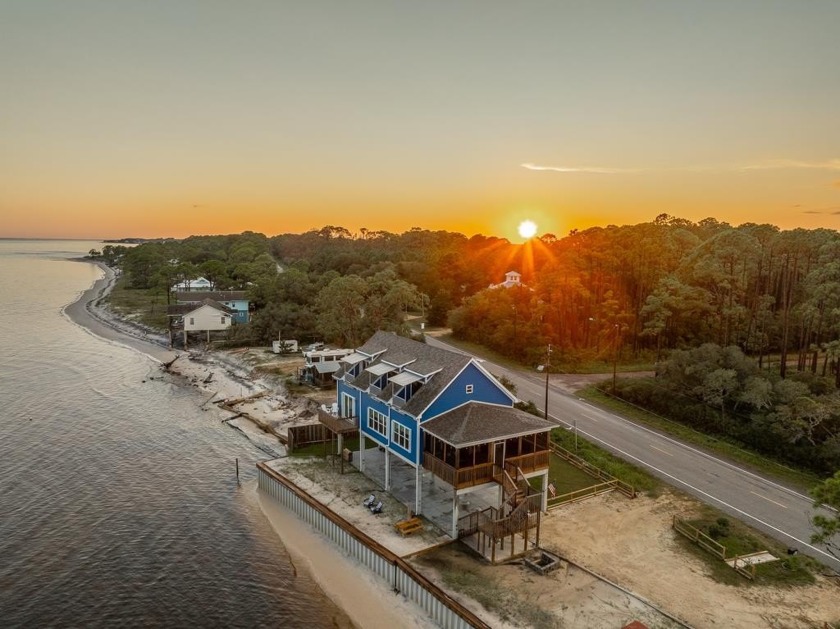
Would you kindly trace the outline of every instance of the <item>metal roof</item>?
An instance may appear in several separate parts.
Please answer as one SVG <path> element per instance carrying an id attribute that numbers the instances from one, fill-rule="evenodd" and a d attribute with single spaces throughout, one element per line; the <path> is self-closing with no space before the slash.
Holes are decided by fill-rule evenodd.
<path id="1" fill-rule="evenodd" d="M 369 367 L 365 370 L 375 376 L 379 376 L 396 370 L 397 368 L 392 365 L 382 362 L 380 362 Z"/>
<path id="2" fill-rule="evenodd" d="M 312 364 L 312 366 L 317 372 L 323 374 L 332 373 L 337 372 L 340 367 L 340 363 L 337 361 L 328 361 L 326 362 L 321 362 Z"/>
<path id="3" fill-rule="evenodd" d="M 341 362 L 352 365 L 354 365 L 368 358 L 368 357 L 364 355 L 357 352 L 355 352 L 341 359 Z"/>
<path id="4" fill-rule="evenodd" d="M 405 386 L 412 383 L 417 381 L 422 380 L 422 376 L 421 376 L 407 372 L 403 372 L 396 375 L 390 378 L 390 382 L 399 386 Z"/>

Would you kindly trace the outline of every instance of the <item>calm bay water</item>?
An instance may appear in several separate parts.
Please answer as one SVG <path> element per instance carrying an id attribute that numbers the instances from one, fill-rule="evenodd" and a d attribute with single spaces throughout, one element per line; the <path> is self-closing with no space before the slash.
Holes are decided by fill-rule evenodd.
<path id="1" fill-rule="evenodd" d="M 255 477 L 254 463 L 267 457 L 241 434 L 220 423 L 213 413 L 199 410 L 195 391 L 167 381 L 154 361 L 135 351 L 95 336 L 68 320 L 61 310 L 102 275 L 95 266 L 65 260 L 101 246 L 101 242 L 0 240 L 0 501 L 0 626 L 342 626 L 350 623 L 306 574 L 296 574 L 285 550 L 256 505 L 250 488 Z M 239 458 L 243 486 L 236 484 L 234 459 Z"/>

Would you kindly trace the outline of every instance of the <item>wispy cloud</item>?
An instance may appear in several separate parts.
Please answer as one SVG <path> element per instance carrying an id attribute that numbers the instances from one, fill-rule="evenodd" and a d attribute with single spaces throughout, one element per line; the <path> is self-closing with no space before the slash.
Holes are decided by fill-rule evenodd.
<path id="1" fill-rule="evenodd" d="M 523 163 L 520 167 L 534 171 L 549 171 L 563 173 L 578 173 L 601 174 L 621 174 L 641 172 L 639 169 L 623 169 L 600 167 L 578 167 L 556 166 L 548 166 L 538 165 L 531 163 Z"/>
<path id="2" fill-rule="evenodd" d="M 815 214 L 822 215 L 820 214 L 836 215 L 840 215 L 840 206 L 835 206 L 826 208 L 811 210 L 807 210 L 802 213 L 807 214 Z"/>
<path id="3" fill-rule="evenodd" d="M 833 170 L 840 171 L 840 159 L 833 159 L 813 162 L 787 159 L 778 159 L 740 166 L 741 170 L 760 170 L 783 169 L 802 169 L 825 170 Z"/>
<path id="4" fill-rule="evenodd" d="M 736 172 L 751 171 L 797 169 L 840 171 L 840 157 L 822 161 L 807 161 L 787 159 L 775 159 L 746 164 L 725 164 L 709 165 L 677 166 L 654 168 L 640 168 L 634 169 L 603 167 L 575 166 L 556 166 L 540 165 L 532 163 L 522 163 L 520 167 L 533 171 L 545 171 L 561 173 L 616 174 L 628 174 L 652 172 Z M 832 183 L 835 188 L 840 188 L 840 179 Z"/>

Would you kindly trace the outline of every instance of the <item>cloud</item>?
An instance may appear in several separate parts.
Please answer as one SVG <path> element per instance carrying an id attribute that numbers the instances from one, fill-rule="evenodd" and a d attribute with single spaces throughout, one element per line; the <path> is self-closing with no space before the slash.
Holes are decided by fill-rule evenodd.
<path id="1" fill-rule="evenodd" d="M 840 206 L 836 206 L 830 207 L 820 209 L 803 211 L 804 214 L 821 214 L 840 215 Z"/>
<path id="2" fill-rule="evenodd" d="M 806 161 L 787 159 L 776 159 L 747 164 L 725 164 L 711 165 L 677 166 L 661 168 L 648 168 L 632 169 L 601 167 L 555 166 L 540 165 L 531 163 L 523 163 L 519 166 L 534 171 L 545 171 L 569 174 L 579 173 L 598 174 L 629 174 L 647 172 L 733 172 L 796 169 L 819 170 L 840 171 L 840 157 L 827 160 L 821 161 Z M 836 180 L 831 185 L 836 188 L 840 188 L 840 180 Z"/>
<path id="3" fill-rule="evenodd" d="M 840 159 L 835 158 L 823 161 L 812 162 L 806 161 L 783 159 L 770 160 L 754 164 L 745 165 L 740 167 L 741 170 L 760 170 L 783 169 L 802 169 L 825 170 L 833 170 L 840 171 Z"/>
<path id="4" fill-rule="evenodd" d="M 577 167 L 555 166 L 545 166 L 528 163 L 523 163 L 520 167 L 534 171 L 549 171 L 563 173 L 578 173 L 601 174 L 620 174 L 641 172 L 637 169 L 622 169 L 599 167 Z"/>

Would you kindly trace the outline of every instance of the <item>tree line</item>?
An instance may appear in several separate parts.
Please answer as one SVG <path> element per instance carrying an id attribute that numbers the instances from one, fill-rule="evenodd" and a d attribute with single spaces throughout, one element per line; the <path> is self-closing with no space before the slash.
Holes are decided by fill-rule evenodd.
<path id="1" fill-rule="evenodd" d="M 404 333 L 409 312 L 431 325 L 449 325 L 456 337 L 479 343 L 523 364 L 544 364 L 549 343 L 553 366 L 596 360 L 657 362 L 659 376 L 649 384 L 622 384 L 620 393 L 652 407 L 667 401 L 686 424 L 732 436 L 762 451 L 824 472 L 840 466 L 837 391 L 840 379 L 840 233 L 830 230 L 781 230 L 772 225 L 746 224 L 735 227 L 711 218 L 695 223 L 663 214 L 650 223 L 575 230 L 562 238 L 549 233 L 518 246 L 500 238 L 415 228 L 400 234 L 329 226 L 299 234 L 266 235 L 254 233 L 155 241 L 129 247 L 107 245 L 99 255 L 122 268 L 127 286 L 170 294 L 170 286 L 204 276 L 218 289 L 245 289 L 255 307 L 250 323 L 233 332 L 243 342 L 266 344 L 279 337 L 357 346 L 379 328 Z M 511 269 L 522 273 L 522 287 L 492 288 Z"/>
<path id="2" fill-rule="evenodd" d="M 771 225 L 746 224 L 734 227 L 711 218 L 695 223 L 663 214 L 650 223 L 575 230 L 561 239 L 549 233 L 518 246 L 500 238 L 414 228 L 401 234 L 330 226 L 300 234 L 283 234 L 272 237 L 254 233 L 147 242 L 136 247 L 105 246 L 111 262 L 116 256 L 130 287 L 157 290 L 168 295 L 170 286 L 204 276 L 218 289 L 247 289 L 257 307 L 252 333 L 256 340 L 270 340 L 282 334 L 303 339 L 320 336 L 327 341 L 348 341 L 378 325 L 393 325 L 400 312 L 417 311 L 429 325 L 449 325 L 456 336 L 480 343 L 525 364 L 542 364 L 549 342 L 557 362 L 596 359 L 660 358 L 672 350 L 714 343 L 723 347 L 734 345 L 764 367 L 770 355 L 783 379 L 789 369 L 833 375 L 840 386 L 840 234 L 832 230 L 781 230 Z M 505 290 L 488 288 L 512 269 L 521 273 L 524 286 Z"/>

